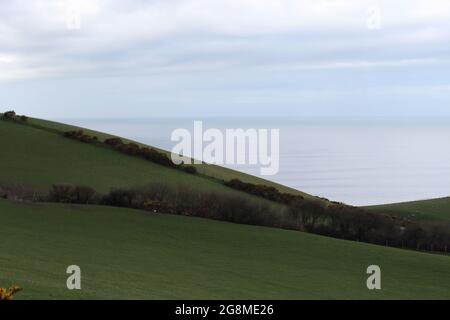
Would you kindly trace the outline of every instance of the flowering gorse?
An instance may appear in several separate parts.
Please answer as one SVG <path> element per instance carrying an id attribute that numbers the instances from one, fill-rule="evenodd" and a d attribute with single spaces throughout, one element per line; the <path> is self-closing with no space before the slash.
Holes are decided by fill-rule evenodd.
<path id="1" fill-rule="evenodd" d="M 0 288 L 0 300 L 12 300 L 15 293 L 22 291 L 22 288 L 14 285 L 7 289 L 3 288 Z"/>

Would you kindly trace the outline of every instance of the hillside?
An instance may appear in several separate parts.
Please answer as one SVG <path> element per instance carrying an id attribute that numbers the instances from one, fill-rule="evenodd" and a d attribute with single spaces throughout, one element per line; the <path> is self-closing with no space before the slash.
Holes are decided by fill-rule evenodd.
<path id="1" fill-rule="evenodd" d="M 388 299 L 411 298 L 416 299 L 449 298 L 450 260 L 449 255 L 434 255 L 324 237 L 293 231 L 235 224 L 204 219 L 101 206 L 16 202 L 9 200 L 0 200 L 0 288 L 16 283 L 24 287 L 24 292 L 17 297 L 25 299 L 58 298 L 77 298 L 116 299 L 124 298 L 175 299 L 227 298 L 231 299 Z M 226 187 L 219 179 L 234 178 L 262 184 L 264 180 L 214 166 L 202 165 L 201 174 L 190 174 L 135 157 L 126 155 L 101 145 L 85 144 L 64 137 L 59 133 L 75 129 L 65 125 L 31 118 L 29 125 L 0 120 L 0 142 L 2 149 L 0 160 L 0 186 L 16 185 L 26 189 L 48 191 L 53 183 L 66 183 L 91 186 L 100 192 L 107 192 L 113 187 L 127 187 L 142 186 L 152 182 L 163 182 L 170 185 L 184 185 L 195 191 L 213 191 L 221 195 L 238 195 L 259 204 L 267 203 L 274 207 L 278 204 Z M 65 287 L 65 268 L 72 264 L 81 265 L 83 272 L 83 291 L 69 292 Z M 365 287 L 367 265 L 379 264 L 383 272 L 383 292 L 369 292 Z M 441 202 L 436 209 L 436 215 L 446 211 L 446 202 Z M 110 135 L 85 130 L 103 139 Z M 272 184 L 284 192 L 291 189 Z"/>
<path id="2" fill-rule="evenodd" d="M 65 138 L 60 135 L 47 131 L 7 121 L 0 121 L 0 143 L 2 147 L 2 157 L 0 157 L 0 167 L 5 169 L 0 171 L 0 183 L 7 183 L 11 182 L 38 187 L 47 190 L 53 183 L 67 183 L 90 186 L 102 192 L 107 191 L 112 187 L 137 186 L 156 181 L 163 181 L 167 183 L 185 183 L 193 187 L 204 188 L 226 192 L 232 191 L 213 180 L 198 176 L 189 174 L 134 157 L 127 156 L 110 149 L 82 143 Z"/>
<path id="3" fill-rule="evenodd" d="M 226 180 L 239 179 L 242 181 L 257 184 L 262 184 L 275 187 L 281 192 L 285 192 L 294 194 L 298 194 L 308 198 L 318 199 L 316 197 L 295 189 L 267 180 L 240 172 L 216 165 L 203 164 L 201 165 L 195 165 L 199 173 L 208 177 L 220 180 Z M 33 118 L 29 118 L 29 123 L 34 126 L 56 132 L 57 133 L 62 133 L 68 131 L 77 130 L 81 129 L 90 135 L 97 136 L 101 142 L 108 138 L 115 137 L 109 134 L 92 130 L 86 128 L 82 128 L 62 123 Z M 123 139 L 124 141 L 133 142 L 141 146 L 148 146 L 139 142 Z M 171 154 L 164 150 L 156 148 L 156 149 L 169 155 Z"/>
<path id="4" fill-rule="evenodd" d="M 450 299 L 450 257 L 420 253 L 322 237 L 299 232 L 234 224 L 189 217 L 152 214 L 134 210 L 105 207 L 52 204 L 25 204 L 0 200 L 0 233 L 2 237 L 0 244 L 0 286 L 16 283 L 24 287 L 24 291 L 16 297 L 22 299 L 91 298 L 102 299 L 325 299 Z M 377 263 L 382 269 L 382 292 L 372 292 L 366 289 L 366 267 Z M 76 264 L 82 268 L 82 291 L 70 291 L 65 288 L 66 266 Z"/>
<path id="5" fill-rule="evenodd" d="M 438 222 L 440 221 L 450 223 L 450 198 L 446 198 L 434 199 L 419 201 L 408 202 L 373 206 L 365 207 L 371 211 L 401 216 L 413 220 L 430 220 Z"/>

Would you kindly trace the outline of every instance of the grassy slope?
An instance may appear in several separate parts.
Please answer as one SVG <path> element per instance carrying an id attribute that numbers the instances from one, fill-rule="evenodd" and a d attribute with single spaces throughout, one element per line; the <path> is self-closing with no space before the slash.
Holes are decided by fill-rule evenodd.
<path id="1" fill-rule="evenodd" d="M 375 212 L 384 212 L 382 213 L 397 215 L 409 218 L 409 219 L 426 220 L 445 221 L 450 223 L 450 198 L 439 198 L 441 199 L 436 199 L 420 201 L 391 204 L 366 207 L 368 209 Z"/>
<path id="2" fill-rule="evenodd" d="M 54 133 L 27 126 L 5 121 L 0 121 L 0 142 L 2 155 L 0 159 L 0 183 L 7 183 L 14 182 L 41 188 L 46 191 L 53 183 L 67 183 L 91 186 L 102 192 L 108 191 L 112 187 L 132 186 L 143 185 L 153 181 L 177 184 L 186 184 L 192 187 L 223 192 L 236 192 L 211 179 L 196 175 L 191 175 L 178 170 L 171 169 L 142 159 L 121 154 L 111 149 L 85 144 L 65 138 Z"/>
<path id="3" fill-rule="evenodd" d="M 297 194 L 310 198 L 317 198 L 308 194 L 292 188 L 267 180 L 223 167 L 212 165 L 202 164 L 204 165 L 196 165 L 198 172 L 207 176 L 221 180 L 230 180 L 236 178 L 246 182 L 257 184 L 263 184 L 277 188 L 281 192 Z M 41 119 L 31 118 L 30 123 L 34 125 L 42 126 L 42 127 L 61 132 L 73 130 L 82 129 L 88 134 L 97 136 L 102 141 L 113 136 L 106 133 L 96 131 L 88 129 L 51 121 Z M 134 141 L 124 139 L 125 141 L 134 142 L 144 147 L 144 144 Z M 160 151 L 170 153 L 166 151 L 159 149 Z"/>
<path id="4" fill-rule="evenodd" d="M 65 289 L 65 267 L 70 264 L 79 264 L 83 267 L 84 289 L 81 294 L 86 298 L 449 298 L 450 257 L 423 254 L 331 239 L 289 231 L 246 226 L 175 216 L 157 216 L 135 211 L 115 208 L 40 204 L 17 204 L 0 200 L 0 286 L 6 286 L 15 281 L 26 288 L 22 298 L 81 297 Z M 215 189 L 222 192 L 235 192 L 208 178 L 190 175 L 118 153 L 112 150 L 68 140 L 54 133 L 0 120 L 0 144 L 2 148 L 0 182 L 11 182 L 29 184 L 45 189 L 57 182 L 90 185 L 101 191 L 106 191 L 112 186 L 132 186 L 154 181 L 163 181 L 176 184 L 186 183 L 196 188 Z M 383 293 L 368 292 L 365 288 L 365 268 L 370 264 L 381 264 L 383 271 Z M 226 169 L 222 172 L 214 166 L 203 166 L 217 175 L 227 174 L 229 179 L 234 175 L 244 180 L 245 176 Z M 33 123 L 60 130 L 68 128 L 64 125 L 32 119 Z"/>
<path id="5" fill-rule="evenodd" d="M 290 231 L 233 224 L 188 217 L 151 214 L 133 210 L 103 207 L 50 204 L 24 204 L 0 200 L 0 271 L 0 286 L 7 286 L 14 282 L 24 287 L 24 291 L 16 297 L 24 299 L 53 298 L 154 298 L 214 299 L 218 298 L 327 299 L 331 298 L 350 299 L 400 299 L 450 299 L 450 257 L 413 252 L 333 239 Z M 65 289 L 66 266 L 77 263 L 82 269 L 82 292 L 77 292 Z M 378 264 L 382 269 L 382 292 L 372 292 L 365 287 L 367 265 Z"/>

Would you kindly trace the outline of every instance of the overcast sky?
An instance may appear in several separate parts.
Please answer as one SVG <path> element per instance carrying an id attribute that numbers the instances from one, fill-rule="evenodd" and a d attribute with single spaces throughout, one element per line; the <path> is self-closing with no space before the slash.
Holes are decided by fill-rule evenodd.
<path id="1" fill-rule="evenodd" d="M 0 110 L 12 108 L 21 113 L 50 118 L 185 116 L 205 117 L 222 115 L 265 116 L 450 116 L 450 1 L 444 0 L 158 0 L 151 1 L 136 0 L 0 0 Z"/>

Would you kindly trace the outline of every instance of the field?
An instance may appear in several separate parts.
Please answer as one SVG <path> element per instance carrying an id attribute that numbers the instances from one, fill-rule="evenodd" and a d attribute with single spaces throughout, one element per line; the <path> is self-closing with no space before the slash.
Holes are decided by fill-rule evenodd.
<path id="1" fill-rule="evenodd" d="M 215 165 L 202 164 L 200 165 L 196 165 L 198 172 L 204 176 L 220 180 L 225 180 L 227 181 L 236 178 L 246 182 L 257 184 L 262 184 L 275 187 L 281 192 L 287 192 L 295 194 L 299 194 L 305 197 L 318 199 L 313 196 L 295 189 L 267 180 L 240 172 Z M 81 129 L 89 135 L 96 136 L 102 141 L 113 136 L 106 133 L 95 131 L 89 129 L 76 127 L 66 124 L 39 119 L 31 118 L 29 121 L 31 125 L 52 131 L 61 133 L 66 131 L 77 130 Z M 139 142 L 123 139 L 124 141 L 136 143 L 141 146 L 147 146 Z M 157 150 L 169 154 L 167 151 L 156 148 Z"/>
<path id="2" fill-rule="evenodd" d="M 450 223 L 450 198 L 442 198 L 438 199 L 435 199 L 411 202 L 400 203 L 366 207 L 366 209 L 376 212 L 381 212 L 400 216 L 415 220 L 428 220 L 445 223 Z"/>
<path id="3" fill-rule="evenodd" d="M 133 210 L 104 207 L 51 204 L 29 204 L 17 203 L 1 200 L 0 205 L 0 233 L 2 237 L 0 244 L 0 285 L 7 286 L 14 282 L 24 287 L 24 291 L 16 296 L 22 299 L 122 299 L 361 299 L 450 299 L 450 257 L 428 254 L 333 239 L 292 231 L 241 225 L 189 217 L 151 214 Z M 67 265 L 78 264 L 82 270 L 82 291 L 68 291 L 65 286 Z M 372 264 L 378 264 L 382 270 L 382 290 L 377 292 L 366 290 L 366 267 Z"/>
<path id="4" fill-rule="evenodd" d="M 134 157 L 124 155 L 110 149 L 82 143 L 68 139 L 54 133 L 6 121 L 0 121 L 0 144 L 2 148 L 2 155 L 0 159 L 0 183 L 13 183 L 48 190 L 53 183 L 66 183 L 90 186 L 101 192 L 107 192 L 113 187 L 131 187 L 144 185 L 153 182 L 160 182 L 176 184 L 185 184 L 195 188 L 199 188 L 224 192 L 235 192 L 210 178 L 189 174 Z"/>
<path id="5" fill-rule="evenodd" d="M 329 238 L 293 231 L 235 224 L 197 218 L 153 213 L 128 209 L 93 206 L 16 202 L 0 199 L 0 288 L 16 283 L 25 289 L 16 298 L 28 299 L 310 299 L 450 299 L 450 256 L 415 252 Z M 193 175 L 122 154 L 105 147 L 80 143 L 63 137 L 56 133 L 72 129 L 65 125 L 31 118 L 31 126 L 0 120 L 0 186 L 11 184 L 47 191 L 53 183 L 67 183 L 90 186 L 101 192 L 106 192 L 113 187 L 128 187 L 144 185 L 150 182 L 162 182 L 175 185 L 185 184 L 194 190 L 211 190 L 223 193 L 241 193 L 224 186 L 219 179 L 237 178 L 254 183 L 266 183 L 263 180 L 220 167 L 203 165 L 200 175 Z M 416 218 L 449 220 L 449 199 L 439 199 L 433 201 L 375 207 L 370 209 Z M 382 290 L 377 293 L 366 289 L 366 268 L 374 263 L 382 268 Z M 69 291 L 66 287 L 66 267 L 74 263 L 82 268 L 82 291 Z M 275 184 L 270 184 L 284 191 L 303 193 Z M 94 133 L 104 140 L 108 135 L 101 133 Z M 247 194 L 255 201 L 264 201 Z"/>

